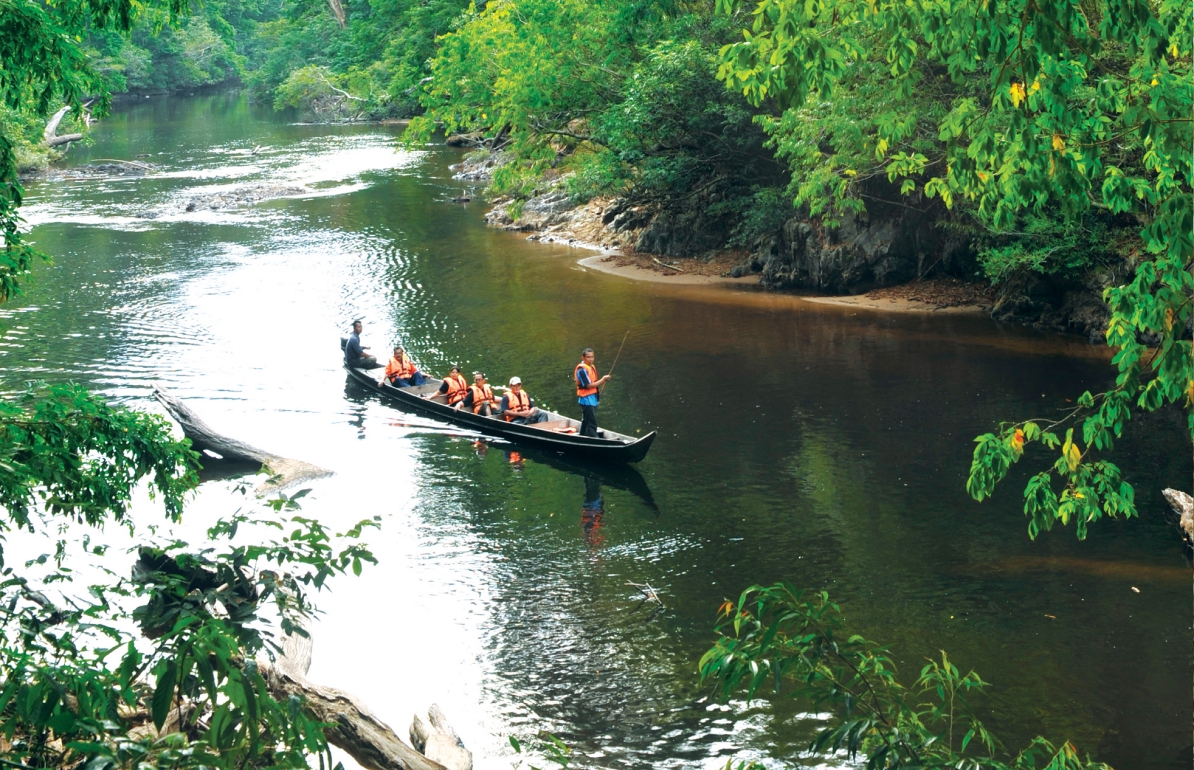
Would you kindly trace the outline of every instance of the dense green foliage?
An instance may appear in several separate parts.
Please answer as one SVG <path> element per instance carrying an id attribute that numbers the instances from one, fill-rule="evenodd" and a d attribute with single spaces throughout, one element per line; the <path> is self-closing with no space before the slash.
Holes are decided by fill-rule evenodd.
<path id="1" fill-rule="evenodd" d="M 413 135 L 426 137 L 437 123 L 450 132 L 478 132 L 502 137 L 513 160 L 494 174 L 497 190 L 525 194 L 542 188 L 541 181 L 564 178 L 567 189 L 579 200 L 599 194 L 619 193 L 665 205 L 699 194 L 718 206 L 710 212 L 732 218 L 750 207 L 745 203 L 769 185 L 783 182 L 783 169 L 762 146 L 764 136 L 754 124 L 755 113 L 744 100 L 720 87 L 715 78 L 715 53 L 734 31 L 734 22 L 714 16 L 710 4 L 698 2 L 615 2 L 598 4 L 552 0 L 507 0 L 467 14 L 457 30 L 442 38 L 431 65 L 432 79 L 420 96 L 427 113 L 412 125 Z"/>
<path id="2" fill-rule="evenodd" d="M 809 751 L 818 754 L 846 752 L 851 760 L 863 757 L 868 770 L 895 768 L 968 768 L 972 770 L 1071 770 L 1107 768 L 1104 764 L 1083 759 L 1069 742 L 1056 745 L 1039 736 L 1023 749 L 1009 755 L 975 715 L 968 699 L 988 686 L 974 671 L 963 674 L 943 651 L 939 660 L 929 659 L 910 688 L 899 684 L 888 649 L 847 631 L 839 606 L 825 593 L 809 593 L 779 583 L 770 587 L 754 586 L 743 592 L 737 603 L 727 602 L 723 605 L 716 644 L 701 658 L 701 677 L 712 681 L 724 699 L 744 689 L 750 698 L 766 685 L 801 700 L 817 712 L 832 715 L 810 744 Z"/>
<path id="3" fill-rule="evenodd" d="M 348 0 L 342 4 L 346 20 L 342 29 L 327 0 L 305 0 L 286 4 L 280 17 L 261 28 L 259 36 L 263 54 L 262 66 L 249 77 L 258 90 L 270 94 L 278 106 L 296 106 L 314 117 L 333 119 L 352 117 L 407 117 L 419 111 L 417 91 L 423 78 L 428 76 L 437 37 L 450 31 L 469 4 L 463 0 Z"/>
<path id="4" fill-rule="evenodd" d="M 861 209 L 865 180 L 882 175 L 906 194 L 941 198 L 948 206 L 972 206 L 977 216 L 995 229 L 1010 230 L 1028 213 L 1069 220 L 1090 210 L 1093 202 L 1117 212 L 1137 212 L 1131 200 L 1140 186 L 1155 187 L 1149 206 L 1189 185 L 1189 136 L 1191 22 L 1182 4 L 1034 2 L 804 3 L 767 0 L 752 6 L 746 40 L 722 49 L 719 76 L 757 105 L 773 98 L 784 111 L 763 120 L 780 156 L 792 163 L 797 199 L 818 214 Z M 720 11 L 737 15 L 741 3 L 721 0 Z"/>
<path id="5" fill-rule="evenodd" d="M 92 65 L 111 91 L 169 91 L 237 82 L 258 67 L 261 50 L 262 25 L 278 17 L 282 3 L 278 0 L 210 0 L 195 7 L 194 14 L 175 27 L 149 9 L 129 33 L 109 29 L 94 31 L 86 40 L 85 51 Z"/>

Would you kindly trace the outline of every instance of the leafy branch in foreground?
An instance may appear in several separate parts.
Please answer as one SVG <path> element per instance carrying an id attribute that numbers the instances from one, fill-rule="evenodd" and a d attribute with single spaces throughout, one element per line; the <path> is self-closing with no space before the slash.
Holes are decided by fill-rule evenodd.
<path id="1" fill-rule="evenodd" d="M 943 651 L 939 660 L 929 660 L 910 689 L 897 682 L 895 667 L 884 646 L 847 632 L 839 606 L 831 601 L 827 593 L 799 591 L 786 584 L 748 587 L 736 603 L 727 601 L 721 608 L 715 645 L 702 657 L 699 666 L 703 681 L 712 681 L 723 700 L 742 689 L 752 698 L 765 684 L 810 704 L 817 711 L 832 714 L 829 724 L 820 730 L 809 746 L 810 753 L 846 752 L 851 760 L 865 756 L 867 770 L 898 768 L 966 768 L 970 770 L 1109 770 L 1106 765 L 1082 758 L 1069 742 L 1056 745 L 1039 737 L 1018 754 L 1006 755 L 998 741 L 985 729 L 968 702 L 968 696 L 987 686 L 974 671 L 963 674 Z"/>
<path id="2" fill-rule="evenodd" d="M 178 540 L 139 546 L 131 578 L 88 586 L 86 599 L 64 592 L 54 601 L 47 596 L 50 583 L 70 583 L 74 571 L 58 565 L 38 589 L 8 568 L 0 585 L 0 673 L 0 733 L 11 746 L 7 755 L 29 767 L 62 767 L 86 763 L 87 770 L 140 766 L 232 768 L 255 767 L 307 768 L 309 755 L 320 756 L 321 767 L 331 767 L 322 725 L 308 715 L 301 701 L 279 702 L 272 698 L 254 657 L 281 651 L 270 629 L 269 615 L 277 616 L 284 633 L 303 633 L 301 618 L 314 612 L 302 586 L 322 587 L 327 578 L 375 560 L 358 538 L 375 520 L 364 520 L 342 535 L 334 535 L 314 520 L 296 514 L 300 494 L 271 501 L 272 513 L 240 511 L 209 529 L 210 546 L 197 550 Z M 276 529 L 286 534 L 235 546 L 227 542 L 251 525 Z"/>
<path id="3" fill-rule="evenodd" d="M 124 521 L 133 488 L 141 478 L 149 477 L 171 520 L 180 518 L 185 495 L 196 484 L 197 454 L 190 450 L 189 442 L 174 440 L 169 423 L 160 416 L 113 406 L 73 384 L 47 386 L 33 382 L 17 396 L 0 402 L 0 505 L 6 509 L 7 517 L 0 519 L 0 531 L 11 527 L 28 528 L 31 508 L 39 501 L 50 515 L 67 515 L 94 525 L 109 517 L 118 522 Z M 0 546 L 0 567 L 3 563 L 3 550 Z"/>

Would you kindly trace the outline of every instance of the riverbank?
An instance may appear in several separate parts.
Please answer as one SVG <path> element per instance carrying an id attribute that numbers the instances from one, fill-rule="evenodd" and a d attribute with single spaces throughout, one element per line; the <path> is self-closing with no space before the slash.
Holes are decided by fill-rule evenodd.
<path id="1" fill-rule="evenodd" d="M 918 283 L 878 290 L 862 295 L 841 297 L 806 295 L 798 295 L 801 300 L 813 303 L 900 313 L 982 314 L 990 312 L 989 294 L 982 285 L 969 284 L 953 279 L 935 279 Z M 577 263 L 584 268 L 633 280 L 679 286 L 710 285 L 723 285 L 745 287 L 759 287 L 759 275 L 734 276 L 708 271 L 671 271 L 640 255 L 628 255 L 612 252 L 580 259 Z"/>
<path id="2" fill-rule="evenodd" d="M 932 274 L 934 264 L 924 269 L 925 254 L 916 255 L 913 266 L 901 265 L 894 242 L 900 238 L 899 226 L 880 223 L 873 227 L 852 220 L 832 234 L 802 221 L 790 220 L 770 242 L 751 249 L 711 249 L 697 256 L 667 256 L 678 237 L 676 217 L 665 217 L 649 206 L 618 198 L 597 198 L 577 205 L 562 188 L 563 178 L 555 178 L 548 191 L 524 200 L 496 197 L 484 219 L 492 227 L 526 233 L 528 240 L 562 244 L 604 252 L 600 257 L 581 259 L 582 266 L 627 278 L 680 285 L 735 283 L 761 286 L 765 290 L 796 292 L 811 302 L 902 313 L 986 313 L 997 320 L 1047 331 L 1082 335 L 1094 344 L 1101 343 L 1109 312 L 1101 297 L 1103 289 L 1123 278 L 1116 270 L 1104 269 L 1076 283 L 1062 283 L 1043 276 L 1026 276 L 997 285 Z M 487 183 L 508 159 L 502 152 L 490 149 L 480 137 L 448 137 L 448 145 L 474 149 L 452 168 L 458 180 Z M 958 244 L 942 244 L 937 263 L 959 261 Z M 869 286 L 860 276 L 870 275 Z"/>
<path id="3" fill-rule="evenodd" d="M 747 286 L 758 286 L 758 276 L 748 276 L 736 278 L 722 275 L 658 270 L 628 260 L 625 255 L 614 253 L 604 253 L 579 260 L 578 264 L 585 268 L 633 280 L 675 285 L 715 285 L 719 284 Z"/>
<path id="4" fill-rule="evenodd" d="M 639 249 L 645 232 L 655 223 L 650 208 L 617 198 L 598 198 L 576 205 L 566 193 L 557 189 L 520 202 L 508 197 L 495 198 L 484 219 L 491 226 L 510 231 L 525 232 L 528 240 L 596 250 L 602 254 L 578 260 L 582 267 L 633 280 L 676 285 L 730 285 L 767 287 L 757 256 L 747 249 L 714 249 L 699 257 L 665 257 Z M 809 302 L 903 313 L 992 313 L 999 301 L 998 292 L 988 283 L 964 281 L 953 277 L 939 277 L 876 288 L 859 294 L 824 295 L 796 292 Z M 457 180 L 489 182 L 494 171 L 506 162 L 502 154 L 480 148 L 452 167 Z M 449 146 L 469 146 L 469 137 L 448 137 Z"/>

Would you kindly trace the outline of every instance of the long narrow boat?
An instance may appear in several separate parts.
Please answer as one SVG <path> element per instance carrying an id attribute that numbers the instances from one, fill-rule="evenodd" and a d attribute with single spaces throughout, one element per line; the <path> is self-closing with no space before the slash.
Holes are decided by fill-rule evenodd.
<path id="1" fill-rule="evenodd" d="M 427 377 L 424 386 L 397 388 L 385 381 L 382 369 L 367 370 L 345 366 L 349 374 L 365 387 L 409 409 L 519 443 L 531 445 L 543 450 L 608 462 L 636 463 L 644 459 L 657 434 L 653 431 L 639 438 L 601 428 L 598 438 L 580 436 L 580 421 L 546 410 L 548 420 L 537 424 L 521 425 L 506 421 L 499 416 L 487 417 L 447 406 L 445 397 L 437 393 L 443 380 Z"/>

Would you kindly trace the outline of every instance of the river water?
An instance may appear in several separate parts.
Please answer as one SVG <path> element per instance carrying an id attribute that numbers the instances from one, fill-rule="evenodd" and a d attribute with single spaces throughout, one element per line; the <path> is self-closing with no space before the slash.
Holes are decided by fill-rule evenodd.
<path id="1" fill-rule="evenodd" d="M 1160 487 L 1189 485 L 1190 463 L 1176 420 L 1139 419 L 1115 456 L 1138 490 L 1139 520 L 1097 524 L 1085 543 L 1060 530 L 1029 541 L 1019 501 L 1025 475 L 1048 461 L 1033 455 L 988 503 L 976 504 L 963 491 L 974 436 L 1002 420 L 1055 414 L 1078 394 L 1109 383 L 1108 358 L 1081 341 L 998 325 L 981 316 L 878 313 L 728 287 L 674 287 L 600 274 L 577 265 L 588 253 L 487 229 L 479 206 L 448 203 L 462 188 L 448 169 L 460 153 L 439 146 L 402 150 L 399 126 L 303 126 L 234 95 L 136 102 L 98 125 L 94 147 L 72 149 L 68 164 L 103 158 L 146 160 L 161 168 L 146 177 L 31 183 L 25 213 L 37 245 L 56 259 L 38 268 L 27 296 L 5 306 L 0 364 L 8 390 L 31 378 L 79 381 L 122 403 L 156 411 L 149 385 L 157 381 L 189 401 L 213 426 L 259 446 L 332 469 L 337 475 L 313 483 L 303 511 L 338 525 L 378 514 L 383 527 L 369 537 L 381 565 L 337 581 L 322 599 L 311 678 L 355 693 L 404 734 L 412 711 L 440 702 L 484 769 L 512 765 L 507 737 L 549 730 L 574 748 L 581 766 L 712 768 L 734 755 L 778 766 L 847 764 L 800 757 L 819 718 L 784 698 L 717 705 L 695 675 L 720 603 L 753 583 L 779 581 L 831 591 L 855 631 L 891 645 L 907 684 L 940 648 L 993 684 L 974 705 L 1010 748 L 1043 733 L 1123 769 L 1190 766 L 1191 578 L 1175 531 L 1163 521 Z M 503 381 L 516 373 L 542 404 L 576 412 L 569 376 L 581 348 L 592 345 L 604 372 L 626 331 L 631 332 L 600 413 L 602 423 L 623 432 L 658 430 L 656 445 L 635 474 L 571 466 L 396 410 L 351 385 L 339 365 L 338 338 L 358 315 L 366 318 L 365 342 L 380 353 L 399 338 L 428 371 L 454 361 Z M 234 209 L 185 211 L 200 196 L 261 184 L 306 186 L 307 194 Z M 190 516 L 202 524 L 242 503 L 226 480 L 201 487 Z M 643 605 L 630 581 L 656 587 L 664 608 Z M 150 522 L 158 514 L 147 501 L 138 515 Z M 127 570 L 122 552 L 109 566 Z"/>

